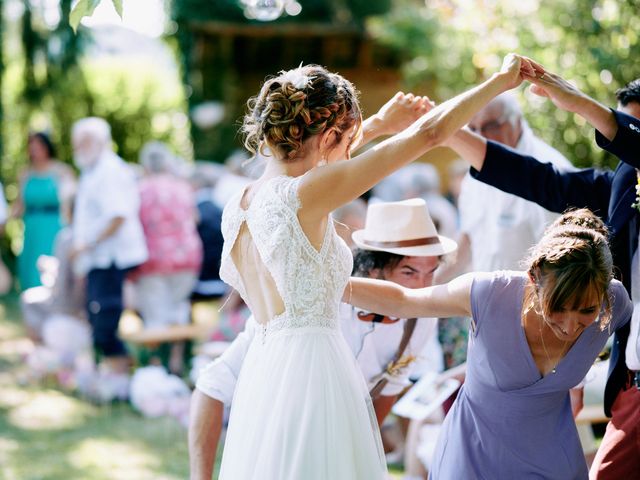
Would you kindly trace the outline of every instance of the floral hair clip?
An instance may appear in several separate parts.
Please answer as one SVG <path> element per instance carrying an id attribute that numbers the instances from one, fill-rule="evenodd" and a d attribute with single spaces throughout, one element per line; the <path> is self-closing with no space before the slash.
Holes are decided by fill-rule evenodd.
<path id="1" fill-rule="evenodd" d="M 281 72 L 280 81 L 283 83 L 288 83 L 292 84 L 295 88 L 299 90 L 303 90 L 307 88 L 309 84 L 312 79 L 312 77 L 303 74 L 300 68 L 296 68 L 285 72 Z"/>
<path id="2" fill-rule="evenodd" d="M 639 211 L 640 211 L 640 170 L 636 168 L 637 179 L 637 183 L 635 187 L 636 194 L 636 198 L 635 201 L 631 206 Z"/>

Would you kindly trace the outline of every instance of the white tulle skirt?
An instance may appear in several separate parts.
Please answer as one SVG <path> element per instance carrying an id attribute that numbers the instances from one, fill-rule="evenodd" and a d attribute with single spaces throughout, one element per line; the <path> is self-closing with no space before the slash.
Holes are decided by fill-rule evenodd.
<path id="1" fill-rule="evenodd" d="M 365 382 L 353 356 L 339 330 L 308 327 L 283 331 L 264 339 L 258 334 L 248 350 L 235 390 L 219 479 L 225 480 L 372 480 L 385 479 L 387 472 L 377 423 Z"/>

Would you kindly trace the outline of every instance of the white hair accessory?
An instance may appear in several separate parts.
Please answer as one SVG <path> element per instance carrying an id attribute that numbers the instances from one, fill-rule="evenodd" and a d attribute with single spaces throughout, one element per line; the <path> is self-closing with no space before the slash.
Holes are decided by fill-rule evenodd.
<path id="1" fill-rule="evenodd" d="M 307 88 L 312 77 L 302 74 L 301 68 L 298 68 L 287 71 L 282 71 L 280 77 L 280 81 L 283 83 L 288 83 L 292 84 L 295 88 L 299 90 L 303 90 Z"/>

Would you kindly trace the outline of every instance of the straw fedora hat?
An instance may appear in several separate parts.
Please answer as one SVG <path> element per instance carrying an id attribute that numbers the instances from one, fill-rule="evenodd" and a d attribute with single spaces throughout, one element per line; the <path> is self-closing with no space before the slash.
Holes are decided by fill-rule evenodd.
<path id="1" fill-rule="evenodd" d="M 353 232 L 352 237 L 355 244 L 361 249 L 377 251 L 383 251 L 404 256 L 437 256 L 450 253 L 458 249 L 455 240 L 439 235 L 429 214 L 426 203 L 423 199 L 415 198 L 405 201 L 376 203 L 368 206 L 364 229 Z"/>

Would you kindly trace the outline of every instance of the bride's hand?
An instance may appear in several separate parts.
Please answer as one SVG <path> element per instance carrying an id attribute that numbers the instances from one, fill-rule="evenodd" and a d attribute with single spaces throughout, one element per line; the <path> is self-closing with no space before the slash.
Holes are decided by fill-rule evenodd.
<path id="1" fill-rule="evenodd" d="M 402 92 L 398 92 L 390 100 L 385 103 L 375 115 L 379 121 L 383 132 L 390 135 L 398 133 L 407 128 L 432 108 L 430 99 L 425 96 L 417 96 L 411 93 L 406 94 Z"/>
<path id="2" fill-rule="evenodd" d="M 503 81 L 505 90 L 509 90 L 515 88 L 521 84 L 524 79 L 544 73 L 544 69 L 540 65 L 528 58 L 514 53 L 509 53 L 504 58 L 502 66 L 498 75 Z"/>

